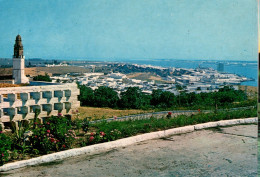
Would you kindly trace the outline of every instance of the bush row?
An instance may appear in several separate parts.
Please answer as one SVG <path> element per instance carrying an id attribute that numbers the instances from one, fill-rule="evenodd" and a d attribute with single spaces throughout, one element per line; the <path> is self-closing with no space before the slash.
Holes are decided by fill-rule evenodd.
<path id="1" fill-rule="evenodd" d="M 124 92 L 119 95 L 111 88 L 102 86 L 95 90 L 83 85 L 79 85 L 80 93 L 79 99 L 82 106 L 109 107 L 113 108 L 130 109 L 154 109 L 158 108 L 164 109 L 171 108 L 184 107 L 187 109 L 199 109 L 226 108 L 242 106 L 256 105 L 256 99 L 252 100 L 248 100 L 246 93 L 240 90 L 236 90 L 232 87 L 226 86 L 222 88 L 217 92 L 205 93 L 198 93 L 200 94 L 181 92 L 181 95 L 175 95 L 168 91 L 157 90 L 153 90 L 151 95 L 143 93 L 138 87 L 130 87 Z"/>

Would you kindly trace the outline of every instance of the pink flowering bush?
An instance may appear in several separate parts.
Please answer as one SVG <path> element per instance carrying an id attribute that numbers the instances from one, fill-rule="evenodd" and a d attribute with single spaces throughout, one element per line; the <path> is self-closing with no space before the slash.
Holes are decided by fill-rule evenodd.
<path id="1" fill-rule="evenodd" d="M 165 117 L 170 118 L 171 118 L 172 114 L 172 112 L 168 112 L 167 116 Z"/>
<path id="2" fill-rule="evenodd" d="M 94 136 L 90 136 L 89 138 L 89 142 L 91 142 L 95 139 Z"/>
<path id="3" fill-rule="evenodd" d="M 123 134 L 118 129 L 114 129 L 110 131 L 104 130 L 106 131 L 102 131 L 100 130 L 96 132 L 92 132 L 88 135 L 86 141 L 87 139 L 87 141 L 86 145 L 91 144 L 93 144 L 105 142 L 116 140 L 122 138 Z"/>
<path id="4" fill-rule="evenodd" d="M 102 131 L 98 132 L 91 132 L 89 136 L 87 136 L 87 144 L 93 144 L 100 143 L 108 141 L 108 137 L 106 133 Z"/>
<path id="5" fill-rule="evenodd" d="M 76 138 L 76 134 L 75 133 L 73 129 L 72 131 L 71 122 L 65 117 L 61 117 L 52 116 L 43 123 L 44 124 L 37 123 L 35 127 L 32 131 L 33 131 L 33 135 L 30 138 L 31 143 L 33 149 L 37 149 L 41 152 L 43 153 L 47 153 L 50 151 L 58 151 L 62 149 L 71 148 L 72 145 Z"/>
<path id="6" fill-rule="evenodd" d="M 122 134 L 118 129 L 115 129 L 111 130 L 107 135 L 107 137 L 108 141 L 118 140 L 117 139 L 121 138 Z"/>
<path id="7" fill-rule="evenodd" d="M 2 131 L 2 127 L 0 125 L 0 166 L 4 164 L 4 163 L 8 161 L 9 153 L 7 152 L 11 150 L 11 146 L 12 142 L 10 137 L 6 136 Z"/>
<path id="8" fill-rule="evenodd" d="M 86 118 L 85 118 L 82 120 L 81 127 L 84 132 L 87 132 L 89 129 L 89 120 Z"/>

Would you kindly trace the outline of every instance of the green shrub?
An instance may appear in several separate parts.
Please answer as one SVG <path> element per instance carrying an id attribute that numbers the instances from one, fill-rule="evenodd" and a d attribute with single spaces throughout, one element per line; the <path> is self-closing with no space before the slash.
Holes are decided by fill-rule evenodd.
<path id="1" fill-rule="evenodd" d="M 71 147 L 73 143 L 76 138 L 76 134 L 75 134 L 74 130 L 71 129 L 71 123 L 69 119 L 65 117 L 59 116 L 52 116 L 49 118 L 42 124 L 38 122 L 35 122 L 36 126 L 32 131 L 33 133 L 30 139 L 33 149 L 36 149 L 40 151 L 40 152 L 47 153 L 50 151 L 58 151 L 62 149 L 72 148 Z"/>
<path id="2" fill-rule="evenodd" d="M 1 125 L 0 126 L 0 166 L 4 164 L 4 163 L 8 161 L 9 153 L 8 151 L 12 150 L 11 149 L 12 142 L 11 138 L 7 136 L 3 133 Z"/>
<path id="3" fill-rule="evenodd" d="M 42 81 L 51 82 L 52 81 L 50 77 L 46 72 L 45 75 L 40 75 L 33 77 L 33 81 Z"/>
<path id="4" fill-rule="evenodd" d="M 81 127 L 84 132 L 87 132 L 89 129 L 89 120 L 86 118 L 84 118 L 81 123 Z"/>

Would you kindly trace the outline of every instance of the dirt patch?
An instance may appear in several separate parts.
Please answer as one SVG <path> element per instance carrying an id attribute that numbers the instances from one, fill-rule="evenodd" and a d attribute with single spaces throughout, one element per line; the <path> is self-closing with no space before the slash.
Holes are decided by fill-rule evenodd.
<path id="1" fill-rule="evenodd" d="M 162 78 L 158 76 L 150 76 L 149 79 L 152 80 L 162 81 Z"/>
<path id="2" fill-rule="evenodd" d="M 253 98 L 257 97 L 257 91 L 258 93 L 257 88 L 258 87 L 251 86 L 247 86 L 241 85 L 240 84 L 239 89 L 243 91 L 247 91 L 247 95 L 249 98 Z"/>
<path id="3" fill-rule="evenodd" d="M 134 78 L 139 76 L 143 73 L 134 73 L 132 74 L 128 74 L 127 77 L 130 78 Z"/>
<path id="4" fill-rule="evenodd" d="M 147 72 L 143 72 L 145 73 L 132 73 L 127 75 L 128 78 L 142 80 L 151 81 L 153 80 L 157 82 L 158 83 L 173 83 L 175 82 L 163 80 L 160 76 Z"/>
<path id="5" fill-rule="evenodd" d="M 19 87 L 20 85 L 15 84 L 1 83 L 0 84 L 0 88 L 13 87 Z"/>
<path id="6" fill-rule="evenodd" d="M 25 74 L 27 75 L 34 76 L 41 75 L 45 75 L 45 73 L 46 73 L 51 76 L 54 74 L 59 74 L 76 73 L 85 73 L 90 71 L 91 70 L 82 67 L 72 66 L 58 66 L 56 67 L 41 67 L 25 68 Z"/>
<path id="7" fill-rule="evenodd" d="M 91 120 L 105 119 L 110 118 L 114 118 L 114 116 L 119 117 L 131 115 L 138 114 L 146 113 L 149 112 L 153 112 L 153 110 L 147 111 L 131 109 L 129 110 L 120 110 L 108 108 L 104 108 L 86 107 L 81 107 L 78 109 L 79 111 L 78 119 L 79 118 L 81 119 L 87 117 L 91 117 Z M 76 116 L 73 118 L 77 118 L 77 116 Z"/>
<path id="8" fill-rule="evenodd" d="M 13 72 L 12 68 L 0 68 L 0 76 L 11 75 L 12 75 L 12 70 Z"/>
<path id="9" fill-rule="evenodd" d="M 127 77 L 129 78 L 143 80 L 152 80 L 163 81 L 161 77 L 159 76 L 154 75 L 150 73 L 130 73 L 132 74 L 128 74 Z"/>

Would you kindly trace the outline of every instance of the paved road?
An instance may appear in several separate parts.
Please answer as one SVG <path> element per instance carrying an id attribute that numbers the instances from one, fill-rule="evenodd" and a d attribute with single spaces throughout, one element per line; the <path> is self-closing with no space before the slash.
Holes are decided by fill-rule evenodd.
<path id="1" fill-rule="evenodd" d="M 185 134 L 172 136 L 168 138 L 152 140 L 147 141 L 126 147 L 117 149 L 104 153 L 92 156 L 84 155 L 61 161 L 55 163 L 38 166 L 19 169 L 4 173 L 5 176 L 74 176 L 121 176 L 170 176 L 257 176 L 257 125 L 240 125 L 231 127 L 206 129 Z"/>

